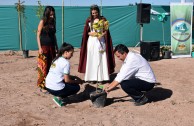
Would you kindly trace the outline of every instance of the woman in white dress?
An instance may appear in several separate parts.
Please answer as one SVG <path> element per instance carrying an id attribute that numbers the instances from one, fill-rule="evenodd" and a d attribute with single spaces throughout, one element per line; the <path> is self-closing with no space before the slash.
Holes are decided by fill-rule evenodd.
<path id="1" fill-rule="evenodd" d="M 90 9 L 91 16 L 86 20 L 86 23 L 84 29 L 80 54 L 80 61 L 78 71 L 82 73 L 85 73 L 85 77 L 84 80 L 87 81 L 96 81 L 100 82 L 105 81 L 109 81 L 109 74 L 113 73 L 114 71 L 115 64 L 113 51 L 112 42 L 109 31 L 108 30 L 108 25 L 106 19 L 102 16 L 98 15 L 100 14 L 99 8 L 97 5 L 93 5 Z"/>

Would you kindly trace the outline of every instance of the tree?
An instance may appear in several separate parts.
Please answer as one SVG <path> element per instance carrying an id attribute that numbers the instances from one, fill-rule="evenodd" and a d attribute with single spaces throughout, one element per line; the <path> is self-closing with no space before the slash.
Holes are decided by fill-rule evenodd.
<path id="1" fill-rule="evenodd" d="M 24 11 L 25 13 L 25 8 L 23 4 L 24 2 L 25 1 L 21 2 L 19 1 L 21 0 L 18 0 L 18 3 L 15 3 L 17 12 L 18 12 L 18 19 L 19 27 L 20 41 L 20 50 L 22 50 L 22 31 L 21 20 L 21 16 L 23 18 L 24 24 L 26 23 L 25 20 L 26 22 L 25 17 L 26 19 L 25 15 Z"/>

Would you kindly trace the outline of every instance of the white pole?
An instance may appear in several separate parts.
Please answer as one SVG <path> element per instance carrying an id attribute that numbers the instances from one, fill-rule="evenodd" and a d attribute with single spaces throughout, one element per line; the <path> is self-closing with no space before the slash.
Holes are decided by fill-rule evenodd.
<path id="1" fill-rule="evenodd" d="M 102 0 L 101 1 L 101 17 L 102 15 Z"/>
<path id="2" fill-rule="evenodd" d="M 64 41 L 64 0 L 62 0 L 62 44 Z"/>

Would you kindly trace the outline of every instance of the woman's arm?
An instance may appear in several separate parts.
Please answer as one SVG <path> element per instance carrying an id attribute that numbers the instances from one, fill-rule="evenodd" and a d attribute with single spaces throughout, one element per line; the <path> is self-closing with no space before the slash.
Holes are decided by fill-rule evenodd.
<path id="1" fill-rule="evenodd" d="M 37 41 L 39 52 L 41 55 L 43 52 L 41 46 L 40 40 L 40 36 L 43 26 L 43 20 L 41 20 L 38 26 L 37 35 Z"/>
<path id="2" fill-rule="evenodd" d="M 58 52 L 58 47 L 56 35 L 55 33 L 55 47 L 57 54 Z"/>
<path id="3" fill-rule="evenodd" d="M 96 34 L 96 32 L 88 32 L 88 35 L 91 36 L 95 36 Z"/>
<path id="4" fill-rule="evenodd" d="M 107 31 L 105 31 L 101 34 L 103 35 L 98 36 L 98 40 L 99 40 L 107 34 Z"/>

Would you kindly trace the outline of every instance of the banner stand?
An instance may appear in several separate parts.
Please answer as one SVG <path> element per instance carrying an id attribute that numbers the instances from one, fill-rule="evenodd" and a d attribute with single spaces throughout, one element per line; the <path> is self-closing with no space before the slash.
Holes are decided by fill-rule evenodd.
<path id="1" fill-rule="evenodd" d="M 193 8 L 193 3 L 184 3 L 180 2 L 182 3 L 171 3 L 170 6 L 170 10 L 171 18 L 170 22 L 171 26 L 171 44 L 172 58 L 190 57 L 191 57 L 192 45 L 192 26 Z"/>

